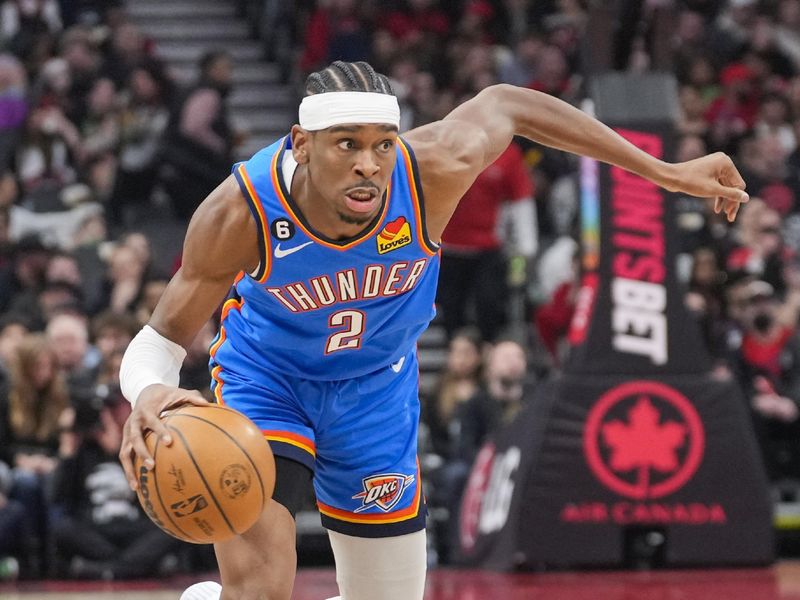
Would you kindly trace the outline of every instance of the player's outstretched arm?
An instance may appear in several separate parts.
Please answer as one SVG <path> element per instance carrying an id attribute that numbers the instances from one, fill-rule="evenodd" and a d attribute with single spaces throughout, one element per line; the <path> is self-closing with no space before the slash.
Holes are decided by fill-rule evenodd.
<path id="1" fill-rule="evenodd" d="M 481 171 L 493 162 L 505 149 L 515 136 L 522 136 L 551 147 L 589 157 L 618 166 L 642 176 L 670 191 L 679 191 L 694 196 L 716 199 L 715 211 L 724 210 L 730 220 L 734 220 L 740 204 L 749 198 L 744 191 L 745 183 L 730 159 L 723 153 L 712 154 L 689 162 L 673 164 L 662 161 L 635 147 L 607 126 L 572 106 L 554 97 L 532 90 L 504 84 L 487 88 L 455 109 L 444 120 L 411 131 L 406 136 L 417 154 L 427 199 L 444 205 L 432 207 L 434 223 L 448 219 L 460 197 Z"/>
<path id="2" fill-rule="evenodd" d="M 121 370 L 122 389 L 135 406 L 124 428 L 120 460 L 132 488 L 136 489 L 137 481 L 133 466 L 133 455 L 141 456 L 147 468 L 152 468 L 153 462 L 144 442 L 144 432 L 150 428 L 168 444 L 172 442 L 158 416 L 165 410 L 184 403 L 205 404 L 205 399 L 196 391 L 183 389 L 164 383 L 149 383 L 150 380 L 177 380 L 177 371 L 188 346 L 222 301 L 239 272 L 255 270 L 259 259 L 256 228 L 246 203 L 234 178 L 229 177 L 209 195 L 193 216 L 184 243 L 182 266 L 169 283 L 146 328 L 137 335 L 126 353 Z"/>

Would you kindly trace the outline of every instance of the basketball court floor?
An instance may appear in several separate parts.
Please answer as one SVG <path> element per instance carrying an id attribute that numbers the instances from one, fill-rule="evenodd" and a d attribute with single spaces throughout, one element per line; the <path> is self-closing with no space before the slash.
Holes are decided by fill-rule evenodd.
<path id="1" fill-rule="evenodd" d="M 800 600 L 800 562 L 782 562 L 769 569 L 663 571 L 639 572 L 608 571 L 510 575 L 481 571 L 437 570 L 430 573 L 425 600 L 743 600 Z M 178 579 L 167 582 L 105 583 L 48 582 L 12 585 L 0 584 L 0 600 L 177 600 L 181 592 L 191 581 Z M 293 600 L 323 600 L 336 594 L 334 572 L 329 569 L 304 569 L 299 572 Z M 376 591 L 375 598 L 381 598 L 380 592 Z"/>

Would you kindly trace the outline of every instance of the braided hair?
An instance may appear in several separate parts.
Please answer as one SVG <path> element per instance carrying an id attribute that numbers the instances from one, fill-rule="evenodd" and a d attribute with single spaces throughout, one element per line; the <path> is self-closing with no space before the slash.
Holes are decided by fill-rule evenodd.
<path id="1" fill-rule="evenodd" d="M 349 91 L 371 92 L 393 95 L 395 94 L 387 77 L 376 72 L 371 65 L 364 61 L 352 62 L 335 61 L 325 69 L 310 74 L 306 80 L 305 87 L 306 96 L 328 92 Z"/>

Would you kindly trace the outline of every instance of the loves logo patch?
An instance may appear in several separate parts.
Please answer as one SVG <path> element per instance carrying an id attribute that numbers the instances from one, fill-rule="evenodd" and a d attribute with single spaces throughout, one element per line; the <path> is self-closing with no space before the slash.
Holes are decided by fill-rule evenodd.
<path id="1" fill-rule="evenodd" d="M 583 442 L 585 458 L 594 476 L 609 489 L 621 495 L 638 500 L 654 499 L 676 492 L 691 479 L 697 470 L 704 454 L 705 435 L 701 418 L 692 404 L 681 392 L 667 385 L 652 381 L 632 381 L 613 388 L 601 396 L 590 411 L 584 431 Z"/>
<path id="2" fill-rule="evenodd" d="M 407 476 L 399 474 L 382 474 L 364 478 L 362 482 L 364 490 L 351 498 L 362 500 L 362 506 L 356 509 L 356 513 L 362 512 L 374 506 L 385 512 L 389 512 L 400 500 L 405 490 L 413 483 L 415 475 Z"/>
<path id="3" fill-rule="evenodd" d="M 405 217 L 401 216 L 385 225 L 376 237 L 378 250 L 379 254 L 384 254 L 410 244 L 412 240 L 410 225 Z"/>

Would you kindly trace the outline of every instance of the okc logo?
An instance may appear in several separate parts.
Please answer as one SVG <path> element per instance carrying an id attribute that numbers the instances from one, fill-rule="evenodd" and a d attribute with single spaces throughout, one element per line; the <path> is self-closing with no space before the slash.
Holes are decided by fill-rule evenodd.
<path id="1" fill-rule="evenodd" d="M 414 475 L 406 476 L 399 474 L 382 474 L 364 478 L 362 482 L 364 490 L 351 498 L 356 499 L 362 499 L 362 506 L 355 510 L 357 514 L 375 506 L 384 512 L 389 512 L 399 501 L 407 488 L 414 480 Z"/>

